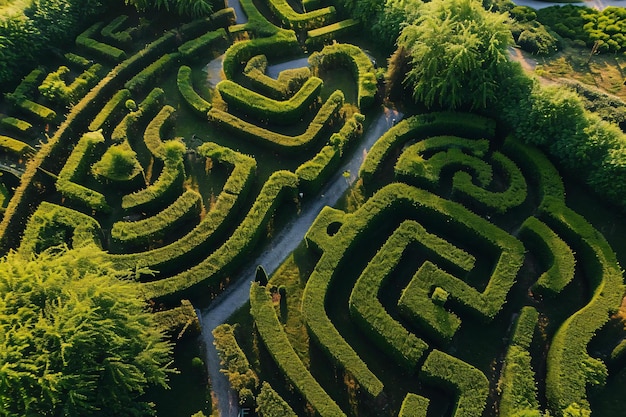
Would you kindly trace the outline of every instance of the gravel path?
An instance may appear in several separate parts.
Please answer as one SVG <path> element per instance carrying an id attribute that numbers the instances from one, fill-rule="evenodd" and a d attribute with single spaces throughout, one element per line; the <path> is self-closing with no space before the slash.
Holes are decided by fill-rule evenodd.
<path id="1" fill-rule="evenodd" d="M 249 300 L 250 283 L 254 279 L 257 266 L 261 264 L 270 276 L 284 260 L 299 244 L 313 221 L 324 206 L 333 206 L 356 179 L 361 164 L 367 152 L 379 137 L 401 118 L 402 114 L 385 107 L 375 118 L 349 160 L 338 171 L 318 197 L 303 203 L 301 213 L 289 223 L 270 243 L 260 256 L 248 265 L 229 288 L 212 302 L 210 306 L 200 311 L 199 316 L 202 327 L 202 338 L 206 346 L 206 358 L 213 394 L 218 404 L 220 417 L 238 417 L 239 409 L 235 393 L 230 390 L 227 378 L 219 372 L 220 367 L 217 352 L 213 344 L 212 330 L 220 324 L 224 323 L 232 314 Z M 350 172 L 350 177 L 344 177 L 344 172 Z"/>

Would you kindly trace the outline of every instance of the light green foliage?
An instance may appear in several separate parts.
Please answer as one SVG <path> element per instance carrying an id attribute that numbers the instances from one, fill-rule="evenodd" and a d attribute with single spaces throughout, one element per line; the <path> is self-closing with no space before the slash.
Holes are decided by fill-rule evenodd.
<path id="1" fill-rule="evenodd" d="M 134 6 L 138 11 L 143 12 L 153 10 L 168 12 L 172 11 L 180 16 L 198 17 L 210 15 L 213 11 L 213 5 L 211 1 L 207 0 L 125 0 L 125 4 Z"/>
<path id="2" fill-rule="evenodd" d="M 136 153 L 132 149 L 126 141 L 121 144 L 116 144 L 107 149 L 101 159 L 92 166 L 92 173 L 97 177 L 103 180 L 125 181 L 136 177 L 142 170 L 141 166 L 136 157 Z"/>
<path id="3" fill-rule="evenodd" d="M 289 405 L 270 385 L 270 384 L 264 381 L 261 386 L 260 392 L 256 399 L 257 406 L 256 411 L 262 417 L 297 417 L 297 414 L 293 411 Z"/>
<path id="4" fill-rule="evenodd" d="M 82 417 L 101 415 L 150 415 L 150 406 L 138 399 L 148 385 L 166 385 L 168 362 L 171 356 L 171 347 L 156 326 L 153 317 L 146 309 L 136 283 L 120 280 L 120 275 L 104 261 L 102 252 L 91 245 L 75 250 L 57 249 L 46 251 L 36 257 L 26 257 L 13 251 L 0 260 L 0 415 L 8 417 L 59 415 Z"/>
<path id="5" fill-rule="evenodd" d="M 493 103 L 498 93 L 498 88 L 503 76 L 503 67 L 509 65 L 507 47 L 512 41 L 512 36 L 506 24 L 506 15 L 486 11 L 479 0 L 434 0 L 419 7 L 419 19 L 404 27 L 398 41 L 398 46 L 406 49 L 411 59 L 412 66 L 406 78 L 412 87 L 413 95 L 416 100 L 431 108 L 440 106 L 445 109 L 467 108 L 482 109 Z"/>

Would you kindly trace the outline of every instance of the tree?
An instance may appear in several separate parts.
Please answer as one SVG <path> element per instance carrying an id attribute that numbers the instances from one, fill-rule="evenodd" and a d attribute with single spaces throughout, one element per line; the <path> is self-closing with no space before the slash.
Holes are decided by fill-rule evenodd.
<path id="1" fill-rule="evenodd" d="M 405 80 L 412 86 L 414 98 L 428 107 L 440 106 L 446 109 L 466 108 L 471 109 L 484 109 L 497 98 L 498 88 L 509 63 L 507 48 L 512 42 L 512 36 L 506 23 L 508 16 L 505 14 L 486 11 L 479 0 L 434 0 L 420 6 L 417 19 L 404 27 L 397 42 L 398 47 L 407 49 L 412 65 Z"/>
<path id="2" fill-rule="evenodd" d="M 138 416 L 152 413 L 149 404 L 137 400 L 147 386 L 155 384 L 165 386 L 172 350 L 171 344 L 165 341 L 145 303 L 139 296 L 138 282 L 120 279 L 119 273 L 106 262 L 102 251 L 92 246 L 75 249 L 54 247 L 30 258 L 12 251 L 0 260 L 0 417 L 23 416 Z"/>

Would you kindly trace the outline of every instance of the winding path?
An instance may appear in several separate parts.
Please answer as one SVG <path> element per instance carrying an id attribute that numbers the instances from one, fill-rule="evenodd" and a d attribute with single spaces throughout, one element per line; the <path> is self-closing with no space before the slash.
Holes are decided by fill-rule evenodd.
<path id="1" fill-rule="evenodd" d="M 300 243 L 313 221 L 324 206 L 333 206 L 356 179 L 359 168 L 367 152 L 380 136 L 402 117 L 401 113 L 384 107 L 381 112 L 377 114 L 361 140 L 355 147 L 350 159 L 346 161 L 329 183 L 314 200 L 309 200 L 303 203 L 301 213 L 287 224 L 258 257 L 247 265 L 230 287 L 213 301 L 210 306 L 198 312 L 202 328 L 202 339 L 206 346 L 206 360 L 213 393 L 218 403 L 220 417 L 237 417 L 239 413 L 237 398 L 230 388 L 227 377 L 220 372 L 220 363 L 213 341 L 212 330 L 227 320 L 232 314 L 249 300 L 250 283 L 254 278 L 257 266 L 261 264 L 270 276 L 284 260 Z M 350 172 L 350 177 L 344 176 L 344 172 Z"/>

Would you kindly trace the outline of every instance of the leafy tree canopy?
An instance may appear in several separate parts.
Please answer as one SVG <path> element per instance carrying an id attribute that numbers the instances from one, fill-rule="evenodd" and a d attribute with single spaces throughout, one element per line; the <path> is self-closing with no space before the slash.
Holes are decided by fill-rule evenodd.
<path id="1" fill-rule="evenodd" d="M 119 273 L 106 263 L 102 251 L 90 246 L 77 249 L 52 248 L 30 258 L 13 251 L 0 260 L 0 416 L 138 416 L 152 413 L 150 405 L 137 400 L 149 383 L 165 386 L 172 348 L 154 322 L 153 315 L 146 310 L 145 303 L 140 297 L 137 282 L 120 279 Z"/>
<path id="2" fill-rule="evenodd" d="M 499 82 L 509 66 L 507 48 L 513 41 L 507 23 L 508 15 L 486 11 L 479 0 L 434 0 L 419 7 L 418 18 L 404 27 L 397 42 L 399 47 L 406 49 L 412 64 L 406 79 L 413 89 L 414 98 L 428 107 L 439 106 L 448 109 L 464 108 L 475 109 L 485 108 L 497 98 Z"/>

